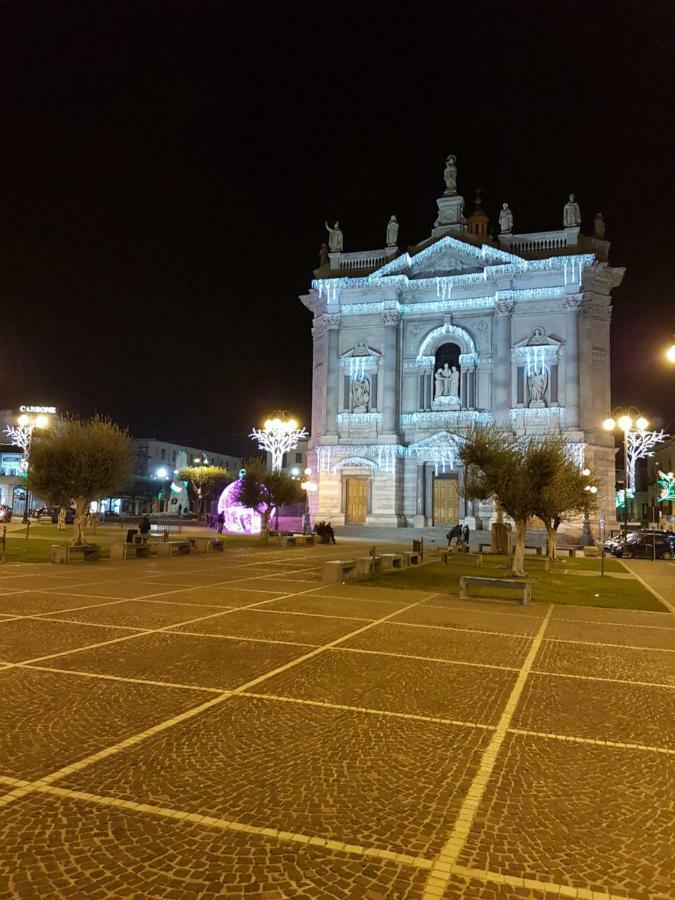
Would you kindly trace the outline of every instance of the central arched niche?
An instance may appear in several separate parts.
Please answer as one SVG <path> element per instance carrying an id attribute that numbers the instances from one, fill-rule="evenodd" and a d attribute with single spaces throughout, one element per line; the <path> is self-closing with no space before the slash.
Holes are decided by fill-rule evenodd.
<path id="1" fill-rule="evenodd" d="M 435 352 L 434 363 L 434 400 L 443 402 L 444 398 L 449 398 L 444 402 L 453 402 L 450 398 L 460 398 L 461 375 L 460 356 L 462 350 L 455 342 L 447 342 L 440 345 Z"/>

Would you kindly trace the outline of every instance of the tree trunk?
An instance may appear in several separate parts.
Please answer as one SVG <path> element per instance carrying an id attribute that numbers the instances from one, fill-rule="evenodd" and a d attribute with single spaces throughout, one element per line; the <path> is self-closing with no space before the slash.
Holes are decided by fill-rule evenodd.
<path id="1" fill-rule="evenodd" d="M 526 519 L 515 519 L 516 531 L 516 538 L 512 562 L 512 575 L 516 577 L 524 577 L 526 573 L 524 567 L 525 546 L 526 526 Z"/>
<path id="2" fill-rule="evenodd" d="M 269 524 L 270 508 L 268 505 L 261 515 L 261 540 L 268 544 L 269 532 Z"/>
<path id="3" fill-rule="evenodd" d="M 547 551 L 549 559 L 553 561 L 557 560 L 556 543 L 557 545 L 557 530 L 558 526 L 549 522 L 544 522 L 546 529 L 548 546 Z"/>
<path id="4" fill-rule="evenodd" d="M 59 530 L 65 530 L 65 520 L 67 512 L 67 508 L 63 506 L 59 507 L 57 522 L 57 526 Z"/>
<path id="5" fill-rule="evenodd" d="M 87 503 L 87 498 L 75 498 L 74 532 L 72 546 L 81 546 L 84 542 L 84 537 L 83 532 L 85 516 L 85 511 Z"/>

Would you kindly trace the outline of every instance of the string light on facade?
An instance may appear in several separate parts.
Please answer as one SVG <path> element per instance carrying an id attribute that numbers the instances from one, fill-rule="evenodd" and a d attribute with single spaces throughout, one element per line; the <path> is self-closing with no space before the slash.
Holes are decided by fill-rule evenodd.
<path id="1" fill-rule="evenodd" d="M 300 440 L 307 438 L 308 434 L 304 427 L 300 428 L 296 420 L 284 413 L 277 413 L 272 417 L 266 420 L 262 429 L 253 428 L 249 436 L 252 440 L 257 440 L 259 448 L 271 454 L 273 470 L 281 470 L 284 454 L 294 449 Z"/>

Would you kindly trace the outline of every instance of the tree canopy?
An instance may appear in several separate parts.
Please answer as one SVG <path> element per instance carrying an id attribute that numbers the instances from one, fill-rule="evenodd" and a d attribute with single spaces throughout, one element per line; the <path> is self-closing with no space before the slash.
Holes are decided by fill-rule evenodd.
<path id="1" fill-rule="evenodd" d="M 90 501 L 115 494 L 123 488 L 129 478 L 133 461 L 132 443 L 128 433 L 107 419 L 96 416 L 86 420 L 64 419 L 34 441 L 31 450 L 27 487 L 34 493 L 59 506 L 65 506 L 74 500 L 76 510 L 74 544 L 81 544 L 83 540 L 82 530 L 84 515 Z"/>
<path id="2" fill-rule="evenodd" d="M 244 461 L 245 474 L 242 479 L 239 494 L 239 501 L 245 506 L 259 511 L 262 518 L 262 536 L 266 538 L 269 520 L 272 509 L 279 510 L 280 507 L 302 501 L 304 494 L 299 482 L 280 470 L 268 470 L 263 460 L 257 457 Z"/>

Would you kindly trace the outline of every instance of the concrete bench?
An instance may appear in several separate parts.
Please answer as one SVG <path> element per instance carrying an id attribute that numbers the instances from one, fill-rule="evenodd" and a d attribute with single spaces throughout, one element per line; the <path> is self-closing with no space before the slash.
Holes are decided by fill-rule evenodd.
<path id="1" fill-rule="evenodd" d="M 544 553 L 544 547 L 541 545 L 528 545 L 526 544 L 524 549 L 525 549 L 526 554 L 528 550 L 534 550 L 537 556 L 542 556 Z"/>
<path id="2" fill-rule="evenodd" d="M 585 557 L 595 557 L 599 556 L 599 552 L 597 547 L 593 546 L 588 546 L 583 548 L 583 552 Z"/>
<path id="3" fill-rule="evenodd" d="M 581 547 L 564 547 L 566 548 L 556 547 L 556 554 L 567 553 L 569 558 L 571 557 L 576 558 L 578 552 L 584 549 Z"/>
<path id="4" fill-rule="evenodd" d="M 491 552 L 491 548 L 492 546 L 491 542 L 478 542 L 477 547 L 478 545 L 478 553 L 482 555 L 485 551 L 482 549 L 486 547 L 488 548 L 488 552 Z"/>
<path id="5" fill-rule="evenodd" d="M 381 565 L 383 570 L 403 569 L 403 560 L 401 554 L 389 553 L 385 553 L 380 555 L 382 561 Z"/>
<path id="6" fill-rule="evenodd" d="M 338 583 L 354 577 L 356 573 L 356 560 L 333 560 L 324 562 L 322 570 L 322 581 L 328 583 Z"/>
<path id="7" fill-rule="evenodd" d="M 420 554 L 418 552 L 408 551 L 402 551 L 401 555 L 404 561 L 404 565 L 407 567 L 419 565 L 421 562 Z"/>
<path id="8" fill-rule="evenodd" d="M 447 550 L 439 550 L 439 555 L 446 566 L 448 562 L 448 558 L 459 559 L 463 561 L 470 562 L 477 567 L 482 567 L 482 552 L 474 553 L 466 553 L 458 554 L 452 551 L 445 549 Z"/>
<path id="9" fill-rule="evenodd" d="M 166 555 L 171 556 L 175 555 L 190 554 L 192 547 L 190 541 L 163 541 L 152 545 L 156 548 L 158 555 Z"/>
<path id="10" fill-rule="evenodd" d="M 382 570 L 382 559 L 379 555 L 374 557 L 371 555 L 365 557 L 361 557 L 356 560 L 356 570 L 358 575 L 370 575 Z"/>
<path id="11" fill-rule="evenodd" d="M 110 544 L 110 559 L 116 559 L 139 558 L 148 558 L 151 556 L 156 556 L 156 545 L 150 543 L 137 543 Z"/>
<path id="12" fill-rule="evenodd" d="M 533 563 L 542 564 L 547 573 L 550 569 L 550 561 L 548 556 L 538 556 L 526 555 L 525 560 L 527 566 Z"/>
<path id="13" fill-rule="evenodd" d="M 493 588 L 519 590 L 522 594 L 521 602 L 524 604 L 531 602 L 531 585 L 527 582 L 491 578 L 479 576 L 467 576 L 461 575 L 459 581 L 459 599 L 469 599 L 468 589 L 471 584 Z"/>
<path id="14" fill-rule="evenodd" d="M 296 544 L 309 545 L 314 545 L 315 541 L 315 534 L 293 533 L 278 535 L 279 543 L 285 546 L 295 546 Z"/>
<path id="15" fill-rule="evenodd" d="M 64 544 L 53 544 L 51 550 L 51 562 L 57 564 L 68 564 L 77 558 L 83 561 L 95 561 L 100 559 L 100 546 L 93 544 L 87 544 L 76 546 L 72 546 Z"/>

